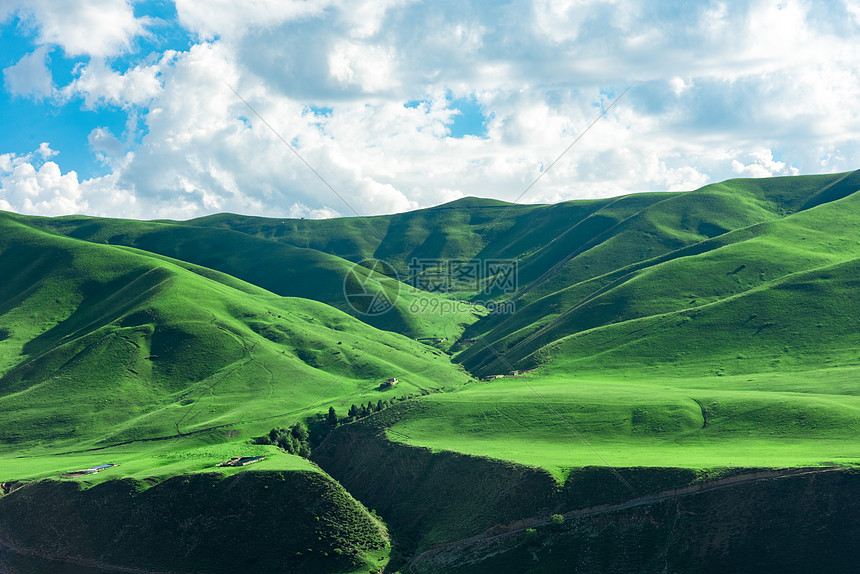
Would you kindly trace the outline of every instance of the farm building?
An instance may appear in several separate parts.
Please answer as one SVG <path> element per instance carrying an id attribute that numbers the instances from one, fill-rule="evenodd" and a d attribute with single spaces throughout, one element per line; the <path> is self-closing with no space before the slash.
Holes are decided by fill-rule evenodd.
<path id="1" fill-rule="evenodd" d="M 112 463 L 105 464 L 99 465 L 85 469 L 74 471 L 69 472 L 61 475 L 61 477 L 71 478 L 88 475 L 95 474 L 104 469 L 117 466 L 119 465 Z"/>
<path id="2" fill-rule="evenodd" d="M 217 467 L 233 467 L 246 466 L 263 460 L 267 457 L 263 456 L 255 456 L 253 457 L 232 457 L 230 460 L 221 462 L 216 464 Z"/>

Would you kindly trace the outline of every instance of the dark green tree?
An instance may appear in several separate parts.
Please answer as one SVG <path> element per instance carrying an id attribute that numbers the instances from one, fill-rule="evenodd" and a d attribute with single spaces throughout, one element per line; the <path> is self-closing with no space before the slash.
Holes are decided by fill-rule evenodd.
<path id="1" fill-rule="evenodd" d="M 336 413 L 334 407 L 330 407 L 326 419 L 327 423 L 332 427 L 336 427 L 338 423 L 338 418 Z"/>
<path id="2" fill-rule="evenodd" d="M 303 423 L 299 422 L 291 426 L 291 434 L 300 442 L 304 443 L 308 441 L 309 434 L 307 429 Z"/>

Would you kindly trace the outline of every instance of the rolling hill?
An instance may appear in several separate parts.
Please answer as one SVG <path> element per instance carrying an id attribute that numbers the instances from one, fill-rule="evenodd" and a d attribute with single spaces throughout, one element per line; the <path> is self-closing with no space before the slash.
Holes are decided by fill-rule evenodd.
<path id="1" fill-rule="evenodd" d="M 257 425 L 265 431 L 276 413 L 296 412 L 320 399 L 317 407 L 372 391 L 386 378 L 395 376 L 403 382 L 389 396 L 460 385 L 469 378 L 436 351 L 400 335 L 375 329 L 327 305 L 306 299 L 284 298 L 218 272 L 130 248 L 96 244 L 52 234 L 0 216 L 0 271 L 9 278 L 0 288 L 0 330 L 4 334 L 0 346 L 0 442 L 4 451 L 49 444 L 55 450 L 103 445 L 168 436 L 265 419 Z"/>
<path id="2" fill-rule="evenodd" d="M 392 561 L 395 568 L 432 543 L 449 542 L 562 505 L 565 511 L 683 485 L 739 469 L 853 466 L 859 463 L 860 391 L 860 171 L 843 174 L 729 181 L 686 193 L 645 193 L 552 205 L 519 205 L 475 198 L 396 215 L 312 221 L 220 214 L 189 221 L 139 221 L 73 216 L 47 219 L 0 212 L 0 425 L 0 482 L 30 481 L 53 500 L 55 484 L 35 481 L 101 462 L 118 462 L 120 466 L 74 482 L 69 513 L 100 504 L 122 478 L 125 485 L 112 503 L 145 516 L 160 492 L 173 502 L 192 492 L 216 517 L 220 493 L 248 471 L 213 466 L 232 456 L 263 456 L 253 486 L 296 501 L 307 484 L 325 494 L 334 523 L 315 526 L 306 504 L 266 520 L 297 520 L 302 532 L 319 532 L 313 560 L 299 556 L 288 568 L 356 571 Z M 429 292 L 410 285 L 416 260 L 517 261 L 516 290 L 486 289 L 490 276 L 459 290 Z M 343 416 L 351 404 L 401 398 L 379 413 L 352 417 L 316 445 L 310 461 L 249 439 L 300 420 L 311 424 L 332 405 Z M 364 289 L 394 304 L 387 313 L 362 313 L 349 296 Z M 393 529 L 394 551 L 375 515 L 340 491 L 335 479 L 377 510 Z M 0 544 L 16 538 L 2 508 L 20 490 L 0 499 Z M 191 544 L 189 570 L 208 562 L 207 551 Z M 355 544 L 342 542 L 351 525 L 360 525 Z M 152 544 L 146 559 L 152 568 L 162 567 Z M 400 380 L 395 387 L 379 386 L 389 376 Z M 205 474 L 186 484 L 170 480 Z"/>
<path id="3" fill-rule="evenodd" d="M 482 316 L 471 308 L 455 311 L 454 316 L 440 317 L 438 313 L 416 313 L 409 311 L 421 302 L 439 308 L 450 298 L 418 290 L 370 268 L 356 265 L 361 260 L 350 261 L 337 255 L 248 235 L 230 229 L 198 227 L 182 222 L 148 222 L 75 216 L 56 218 L 25 217 L 13 214 L 7 216 L 33 227 L 98 244 L 127 246 L 190 263 L 199 267 L 218 271 L 253 284 L 278 295 L 309 299 L 325 303 L 354 316 L 375 327 L 413 337 L 438 337 L 440 332 L 447 331 L 445 337 L 456 338 L 467 325 Z M 394 307 L 389 313 L 365 313 L 360 303 L 344 296 L 356 279 L 361 281 L 369 292 L 380 293 Z"/>

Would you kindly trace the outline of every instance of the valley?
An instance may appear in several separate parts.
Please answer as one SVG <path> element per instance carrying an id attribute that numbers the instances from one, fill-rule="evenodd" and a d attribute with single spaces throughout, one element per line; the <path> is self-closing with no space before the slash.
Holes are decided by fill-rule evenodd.
<path id="1" fill-rule="evenodd" d="M 764 532 L 763 514 L 776 517 L 781 534 L 816 504 L 826 509 L 808 527 L 819 533 L 843 521 L 845 537 L 860 531 L 854 509 L 860 447 L 860 172 L 730 181 L 689 192 L 645 193 L 548 205 L 523 205 L 473 198 L 395 215 L 315 220 L 216 215 L 187 221 L 138 221 L 75 216 L 44 218 L 0 212 L 0 481 L 0 571 L 39 572 L 43 561 L 105 571 L 231 572 L 253 563 L 258 572 L 497 571 L 505 560 L 522 572 L 564 567 L 576 572 L 608 571 L 605 560 L 625 554 L 640 571 L 658 571 L 658 561 L 687 565 L 708 555 L 715 569 L 737 567 L 755 551 L 737 532 Z M 455 273 L 477 260 L 485 271 L 447 288 L 429 289 L 415 263 L 436 262 Z M 297 424 L 307 431 L 310 454 L 304 458 L 257 439 Z M 391 305 L 373 314 L 352 302 L 357 293 Z M 249 467 L 215 467 L 231 457 L 266 457 Z M 109 462 L 119 466 L 71 479 L 59 475 Z M 515 270 L 514 283 L 499 284 L 501 265 Z M 790 546 L 774 542 L 762 555 L 775 556 Z M 705 540 L 705 526 L 724 534 L 721 540 Z M 831 567 L 850 557 L 834 549 Z M 802 547 L 826 544 L 816 533 Z M 786 495 L 809 498 L 791 508 Z M 738 505 L 736 519 L 720 505 Z M 548 517 L 565 516 L 564 529 Z M 600 559 L 593 548 L 613 548 Z"/>

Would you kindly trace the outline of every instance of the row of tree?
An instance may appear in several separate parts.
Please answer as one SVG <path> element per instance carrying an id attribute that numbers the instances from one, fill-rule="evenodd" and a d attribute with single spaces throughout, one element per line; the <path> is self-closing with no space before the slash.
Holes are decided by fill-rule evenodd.
<path id="1" fill-rule="evenodd" d="M 288 428 L 278 427 L 272 429 L 268 434 L 253 439 L 252 444 L 275 445 L 291 454 L 296 454 L 306 458 L 310 456 L 313 445 L 318 445 L 332 429 L 340 425 L 362 418 L 391 406 L 396 400 L 379 400 L 375 402 L 370 401 L 366 404 L 351 404 L 346 417 L 339 417 L 334 407 L 330 407 L 327 415 L 322 420 L 322 415 L 317 415 L 317 419 L 311 419 L 312 432 L 303 422 L 297 422 Z"/>
<path id="2" fill-rule="evenodd" d="M 362 418 L 391 406 L 392 401 L 379 399 L 375 404 L 371 401 L 366 404 L 352 404 L 349 409 L 346 417 L 340 418 L 335 411 L 334 407 L 330 407 L 325 421 L 333 428 L 340 424 L 350 422 Z"/>

